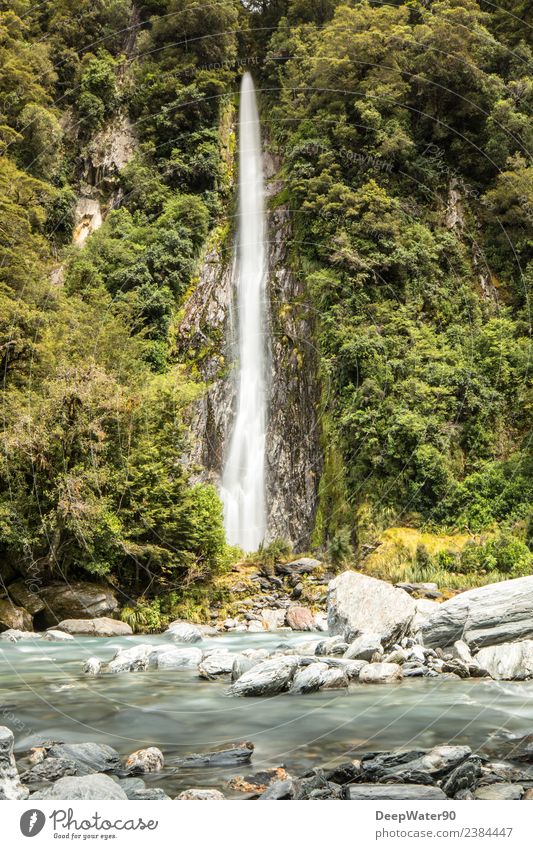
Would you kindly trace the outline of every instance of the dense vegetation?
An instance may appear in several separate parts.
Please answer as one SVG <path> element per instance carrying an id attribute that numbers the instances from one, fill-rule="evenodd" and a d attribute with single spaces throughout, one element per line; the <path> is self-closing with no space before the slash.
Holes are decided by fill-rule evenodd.
<path id="1" fill-rule="evenodd" d="M 326 460 L 316 538 L 339 564 L 388 525 L 401 524 L 497 532 L 495 540 L 453 562 L 455 570 L 485 568 L 513 574 L 509 559 L 530 571 L 533 465 L 528 441 L 531 411 L 529 294 L 533 280 L 532 236 L 533 210 L 533 62 L 526 4 L 443 0 L 389 4 L 327 0 L 223 0 L 207 5 L 194 0 L 5 0 L 0 7 L 0 337 L 3 449 L 0 465 L 0 553 L 3 579 L 35 569 L 46 578 L 90 572 L 146 594 L 212 577 L 228 562 L 219 501 L 212 487 L 192 482 L 185 458 L 190 437 L 185 423 L 187 407 L 202 388 L 180 362 L 177 315 L 194 282 L 199 257 L 210 232 L 224 226 L 232 201 L 231 121 L 242 64 L 250 64 L 257 79 L 270 142 L 282 155 L 285 189 L 276 201 L 289 203 L 293 222 L 292 263 L 304 278 L 315 312 L 323 391 L 322 417 Z M 134 139 L 134 154 L 121 169 L 95 165 L 98 150 L 121 121 Z M 76 200 L 83 195 L 101 202 L 104 224 L 82 245 L 72 245 Z"/>

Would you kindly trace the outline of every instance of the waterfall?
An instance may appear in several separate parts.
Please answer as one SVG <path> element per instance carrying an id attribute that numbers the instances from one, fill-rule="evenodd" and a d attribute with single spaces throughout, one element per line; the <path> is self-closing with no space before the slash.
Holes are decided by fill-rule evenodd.
<path id="1" fill-rule="evenodd" d="M 236 298 L 236 314 L 230 322 L 231 343 L 237 355 L 236 393 L 237 401 L 236 412 L 227 448 L 221 483 L 221 497 L 224 508 L 224 520 L 228 543 L 239 545 L 246 551 L 255 551 L 263 540 L 266 528 L 265 460 L 267 345 L 268 319 L 266 284 L 268 271 L 267 232 L 264 205 L 264 182 L 259 119 L 253 81 L 249 73 L 244 73 L 241 85 L 239 119 L 239 195 L 237 240 L 233 279 Z"/>

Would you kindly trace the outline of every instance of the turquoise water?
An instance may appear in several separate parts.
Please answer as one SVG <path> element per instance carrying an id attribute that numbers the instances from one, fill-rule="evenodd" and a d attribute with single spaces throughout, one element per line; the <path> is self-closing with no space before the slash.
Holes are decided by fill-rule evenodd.
<path id="1" fill-rule="evenodd" d="M 296 775 L 312 767 L 342 760 L 366 751 L 422 747 L 451 742 L 483 750 L 492 739 L 530 733 L 533 725 L 533 682 L 496 682 L 485 679 L 450 681 L 435 679 L 411 679 L 390 687 L 354 684 L 346 691 L 329 691 L 303 696 L 284 694 L 269 698 L 238 699 L 227 694 L 228 680 L 206 681 L 199 678 L 195 669 L 150 671 L 92 678 L 82 674 L 83 663 L 90 655 L 109 660 L 117 649 L 148 642 L 156 644 L 172 641 L 162 635 L 125 638 L 78 638 L 67 643 L 25 642 L 0 644 L 0 723 L 13 728 L 18 753 L 44 740 L 106 742 L 124 755 L 149 744 L 162 748 L 166 760 L 165 771 L 149 779 L 172 795 L 190 786 L 222 786 L 229 776 L 282 764 Z M 256 744 L 251 768 L 177 770 L 172 761 L 189 753 L 208 750 L 246 739 Z M 201 646 L 238 650 L 309 641 L 309 636 L 265 634 L 230 634 L 206 640 Z"/>

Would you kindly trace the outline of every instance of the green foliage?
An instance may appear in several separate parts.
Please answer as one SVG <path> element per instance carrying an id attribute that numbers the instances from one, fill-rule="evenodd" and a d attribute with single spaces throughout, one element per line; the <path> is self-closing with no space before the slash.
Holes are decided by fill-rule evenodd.
<path id="1" fill-rule="evenodd" d="M 346 565 L 352 561 L 354 557 L 354 551 L 351 542 L 351 534 L 349 528 L 339 528 L 329 542 L 327 551 L 329 560 L 336 569 Z"/>

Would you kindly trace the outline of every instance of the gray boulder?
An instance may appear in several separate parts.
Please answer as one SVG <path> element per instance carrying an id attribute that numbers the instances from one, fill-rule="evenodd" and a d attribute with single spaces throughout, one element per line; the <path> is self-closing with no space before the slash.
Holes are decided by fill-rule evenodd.
<path id="1" fill-rule="evenodd" d="M 39 615 L 41 627 L 54 627 L 61 621 L 73 618 L 92 618 L 116 613 L 119 605 L 113 590 L 106 586 L 80 581 L 67 584 L 56 583 L 43 588 L 39 594 L 45 604 Z"/>
<path id="2" fill-rule="evenodd" d="M 32 794 L 30 798 L 44 800 L 50 799 L 71 800 L 125 800 L 129 798 L 119 784 L 107 775 L 95 774 L 91 775 L 66 777 L 58 779 L 52 786 L 40 790 Z"/>
<path id="3" fill-rule="evenodd" d="M 96 657 L 91 657 L 84 663 L 83 670 L 84 674 L 96 676 L 96 675 L 100 674 L 103 665 L 101 660 Z"/>
<path id="4" fill-rule="evenodd" d="M 56 626 L 56 630 L 63 631 L 71 635 L 109 637 L 131 636 L 133 633 L 132 629 L 127 623 L 114 619 L 103 616 L 102 617 L 87 619 L 66 619 L 62 621 Z"/>
<path id="5" fill-rule="evenodd" d="M 122 769 L 118 752 L 107 744 L 85 742 L 83 743 L 73 743 L 55 744 L 48 751 L 47 758 L 59 758 L 72 761 L 76 763 L 78 775 L 83 775 L 113 771 Z"/>
<path id="6" fill-rule="evenodd" d="M 348 678 L 342 669 L 328 666 L 325 662 L 315 662 L 298 670 L 294 676 L 291 687 L 290 692 L 299 695 L 315 692 L 321 689 L 343 688 L 348 686 Z"/>
<path id="7" fill-rule="evenodd" d="M 230 690 L 232 694 L 240 696 L 257 696 L 274 695 L 288 689 L 298 665 L 297 657 L 287 656 L 282 656 L 263 661 L 255 666 L 234 682 Z"/>
<path id="8" fill-rule="evenodd" d="M 42 635 L 42 639 L 47 641 L 54 642 L 64 642 L 73 641 L 74 637 L 70 634 L 56 629 L 49 629 Z"/>
<path id="9" fill-rule="evenodd" d="M 168 634 L 175 640 L 180 642 L 191 643 L 200 642 L 203 638 L 202 631 L 195 625 L 189 623 L 178 621 L 176 621 L 170 624 L 166 632 Z"/>
<path id="10" fill-rule="evenodd" d="M 465 641 L 471 649 L 533 638 L 533 576 L 524 577 L 488 585 L 462 593 L 439 605 L 437 609 L 421 627 L 421 632 L 424 644 L 431 647 L 447 647 L 459 640 Z"/>
<path id="11" fill-rule="evenodd" d="M 390 647 L 409 631 L 416 609 L 415 602 L 405 591 L 394 587 L 389 583 L 352 571 L 346 571 L 330 582 L 328 589 L 328 621 L 330 635 L 342 634 L 347 642 L 351 642 L 363 634 L 376 634 L 385 648 Z"/>
<path id="12" fill-rule="evenodd" d="M 31 631 L 22 631 L 14 628 L 10 628 L 0 633 L 0 640 L 11 642 L 15 642 L 38 639 L 42 639 L 42 633 Z"/>
<path id="13" fill-rule="evenodd" d="M 437 787 L 418 784 L 354 784 L 347 787 L 348 798 L 351 800 L 411 800 L 415 801 L 438 800 L 442 800 L 447 798 L 443 791 Z"/>
<path id="14" fill-rule="evenodd" d="M 103 669 L 108 672 L 116 674 L 126 672 L 146 670 L 150 666 L 156 666 L 156 654 L 154 651 L 154 647 L 148 644 L 141 644 L 127 649 L 119 649 L 116 653 L 114 657 Z"/>
<path id="15" fill-rule="evenodd" d="M 533 640 L 526 640 L 515 643 L 506 643 L 482 648 L 474 658 L 481 668 L 486 670 L 493 679 L 500 680 L 525 680 L 533 677 Z"/>
<path id="16" fill-rule="evenodd" d="M 198 673 L 201 678 L 211 679 L 223 675 L 227 675 L 232 673 L 235 658 L 235 654 L 227 651 L 220 650 L 211 653 L 202 660 L 198 667 Z"/>
<path id="17" fill-rule="evenodd" d="M 202 660 L 203 654 L 202 650 L 193 646 L 184 647 L 168 646 L 161 646 L 155 648 L 150 657 L 150 663 L 155 663 L 158 669 L 166 669 L 170 670 L 184 668 L 196 668 Z"/>
<path id="18" fill-rule="evenodd" d="M 164 756 L 160 749 L 154 746 L 138 750 L 129 755 L 125 763 L 125 769 L 132 774 L 140 774 L 156 772 L 160 771 L 164 765 Z"/>
<path id="19" fill-rule="evenodd" d="M 403 676 L 402 668 L 399 664 L 391 663 L 374 663 L 370 664 L 366 664 L 361 670 L 359 674 L 359 681 L 362 683 L 368 683 L 379 684 L 392 683 L 401 680 Z"/>
<path id="20" fill-rule="evenodd" d="M 356 638 L 348 647 L 343 656 L 347 659 L 360 660 L 364 660 L 368 662 L 377 661 L 383 656 L 383 648 L 379 636 L 372 634 L 365 634 Z"/>
<path id="21" fill-rule="evenodd" d="M 302 557 L 289 563 L 276 565 L 275 570 L 277 574 L 285 576 L 296 576 L 314 573 L 321 565 L 321 561 L 307 557 Z"/>
<path id="22" fill-rule="evenodd" d="M 14 742 L 14 736 L 11 730 L 5 726 L 0 726 L 0 799 L 7 800 L 20 800 L 28 798 L 28 790 L 22 784 L 19 777 L 13 752 Z"/>

